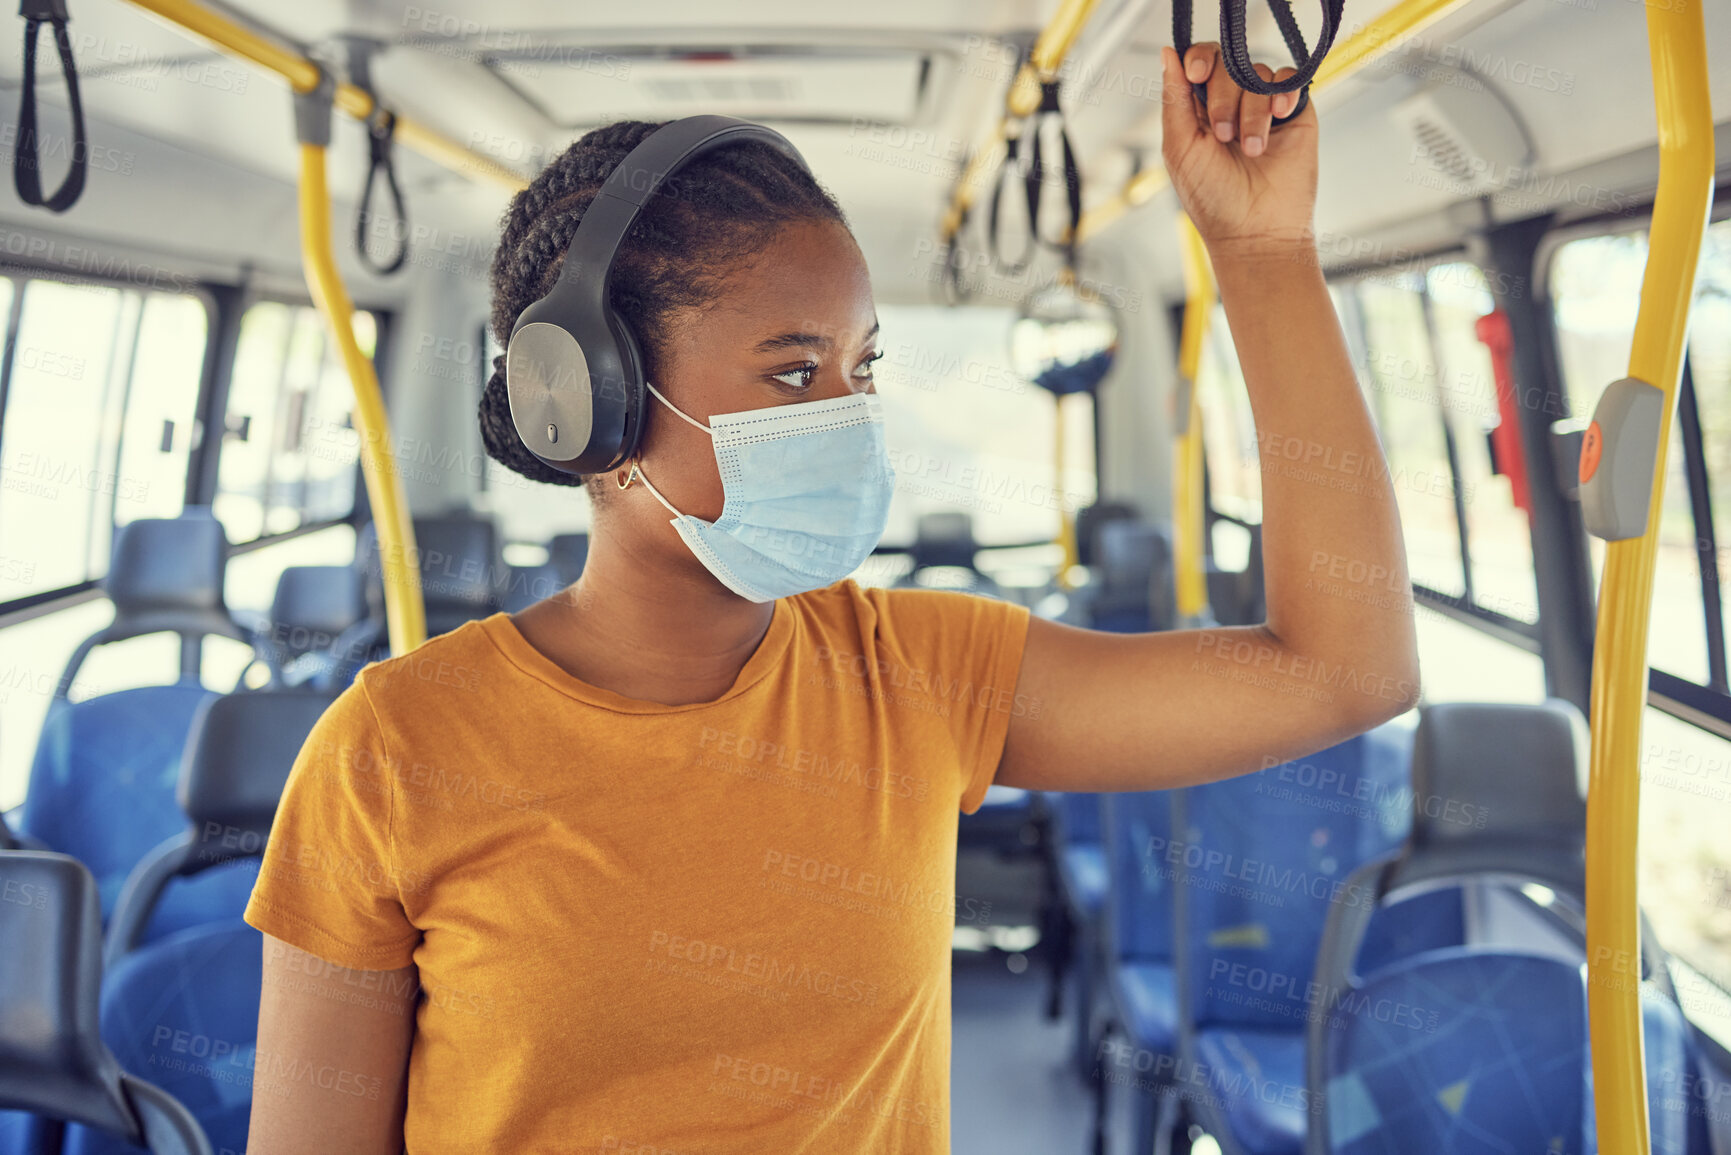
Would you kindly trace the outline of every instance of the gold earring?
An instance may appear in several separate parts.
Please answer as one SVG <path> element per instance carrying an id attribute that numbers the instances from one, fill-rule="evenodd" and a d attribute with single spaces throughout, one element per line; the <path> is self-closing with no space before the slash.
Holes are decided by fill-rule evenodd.
<path id="1" fill-rule="evenodd" d="M 616 474 L 616 485 L 619 490 L 624 490 L 629 488 L 639 475 L 636 461 L 632 461 L 629 471 L 624 482 L 619 482 Z"/>

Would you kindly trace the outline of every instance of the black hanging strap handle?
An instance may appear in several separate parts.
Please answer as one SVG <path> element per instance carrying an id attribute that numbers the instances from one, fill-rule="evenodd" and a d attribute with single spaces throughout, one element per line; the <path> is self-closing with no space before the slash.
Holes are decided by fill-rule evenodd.
<path id="1" fill-rule="evenodd" d="M 992 263 L 1008 276 L 1020 275 L 1030 264 L 1037 246 L 1037 237 L 1032 237 L 1015 262 L 1005 261 L 1000 254 L 998 240 L 1002 188 L 1006 178 L 1020 167 L 1021 138 L 1037 120 L 1037 114 L 1017 127 L 1014 133 L 1006 139 L 1006 154 L 993 185 L 986 223 L 986 247 Z M 1031 57 L 1032 45 L 1028 44 L 1019 51 L 1011 82 L 1013 86 Z M 1037 202 L 1030 202 L 1030 230 L 1032 231 Z"/>
<path id="2" fill-rule="evenodd" d="M 14 166 L 15 188 L 24 203 L 58 213 L 66 211 L 78 200 L 86 183 L 88 144 L 75 64 L 67 29 L 69 15 L 65 0 L 21 0 L 20 16 L 26 21 L 23 52 L 23 78 Z M 73 145 L 68 172 L 56 192 L 44 198 L 40 179 L 41 163 L 37 121 L 35 60 L 39 27 L 44 23 L 51 24 L 67 89 L 73 129 Z"/>
<path id="3" fill-rule="evenodd" d="M 409 246 L 408 225 L 405 203 L 396 175 L 392 147 L 396 117 L 390 111 L 377 106 L 375 99 L 375 110 L 367 120 L 370 158 L 368 170 L 358 206 L 355 224 L 355 242 L 359 258 L 378 275 L 390 275 L 401 269 L 407 258 Z M 367 230 L 373 216 L 370 209 L 376 176 L 382 171 L 390 194 L 393 214 L 402 229 L 394 253 L 383 263 L 375 261 L 368 247 Z"/>
<path id="4" fill-rule="evenodd" d="M 1344 17 L 1344 0 L 1322 0 L 1322 23 L 1314 50 L 1307 47 L 1288 0 L 1266 0 L 1297 68 L 1293 76 L 1277 81 L 1265 80 L 1256 72 L 1247 47 L 1246 0 L 1221 0 L 1220 39 L 1222 60 L 1231 79 L 1246 91 L 1264 95 L 1298 91 L 1298 100 L 1289 114 L 1274 118 L 1274 125 L 1284 124 L 1301 114 L 1308 103 L 1308 88 L 1331 47 Z M 1192 0 L 1172 0 L 1174 47 L 1182 64 L 1192 44 Z M 1199 99 L 1206 100 L 1205 86 L 1193 83 L 1192 88 Z"/>
<path id="5" fill-rule="evenodd" d="M 1006 158 L 993 189 L 988 211 L 987 232 L 988 248 L 995 262 L 1006 275 L 1015 275 L 1025 270 L 1037 248 L 1042 245 L 1064 251 L 1067 261 L 1073 263 L 1073 244 L 1081 213 L 1080 172 L 1058 99 L 1059 80 L 1041 80 L 1041 103 L 1016 134 L 1008 139 Z M 1041 237 L 1038 226 L 1042 188 L 1045 180 L 1041 130 L 1042 120 L 1048 116 L 1057 118 L 1064 159 L 1064 171 L 1071 229 L 1064 240 L 1055 242 Z M 1030 239 L 1020 258 L 1011 265 L 999 258 L 997 245 L 1000 199 L 1005 175 L 1019 166 L 1020 143 L 1024 136 L 1031 138 L 1028 168 L 1023 178 L 1028 214 Z"/>
<path id="6" fill-rule="evenodd" d="M 1054 79 L 1041 81 L 1042 100 L 1039 110 L 1031 124 L 1033 131 L 1032 163 L 1028 174 L 1026 188 L 1030 211 L 1030 228 L 1035 241 L 1064 252 L 1067 264 L 1074 264 L 1074 245 L 1082 210 L 1082 196 L 1080 170 L 1058 101 L 1059 81 Z M 1041 136 L 1038 130 L 1040 116 L 1052 115 L 1057 118 L 1064 159 L 1064 175 L 1070 229 L 1060 241 L 1050 241 L 1041 237 L 1037 226 L 1038 206 L 1044 181 Z"/>

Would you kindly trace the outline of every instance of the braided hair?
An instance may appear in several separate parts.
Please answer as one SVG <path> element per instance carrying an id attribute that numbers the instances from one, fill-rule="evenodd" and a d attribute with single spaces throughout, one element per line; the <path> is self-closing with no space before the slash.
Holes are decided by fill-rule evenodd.
<path id="1" fill-rule="evenodd" d="M 848 222 L 836 200 L 791 158 L 770 144 L 749 140 L 714 149 L 686 164 L 652 196 L 623 239 L 612 267 L 608 301 L 639 339 L 648 378 L 654 381 L 672 312 L 705 306 L 719 295 L 727 270 L 744 263 L 785 224 L 810 221 Z M 624 156 L 666 122 L 620 121 L 588 132 L 555 159 L 507 206 L 491 268 L 491 329 L 504 347 L 521 312 L 552 289 L 578 224 L 604 182 Z M 590 480 L 555 470 L 534 457 L 520 441 L 510 416 L 504 355 L 498 356 L 478 407 L 483 442 L 490 457 L 527 478 L 559 485 L 578 485 Z"/>

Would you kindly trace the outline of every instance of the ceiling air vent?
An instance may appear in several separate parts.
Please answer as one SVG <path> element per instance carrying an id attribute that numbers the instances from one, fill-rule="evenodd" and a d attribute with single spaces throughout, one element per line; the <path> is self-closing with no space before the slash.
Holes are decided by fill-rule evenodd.
<path id="1" fill-rule="evenodd" d="M 786 45 L 684 48 L 637 46 L 589 47 L 543 44 L 485 56 L 485 65 L 561 128 L 574 129 L 624 119 L 659 121 L 699 114 L 721 114 L 747 118 L 852 123 L 856 118 L 891 124 L 913 121 L 919 111 L 929 64 L 926 52 L 899 48 L 850 49 Z"/>
<path id="2" fill-rule="evenodd" d="M 1479 195 L 1503 188 L 1527 175 L 1533 158 L 1527 134 L 1503 101 L 1474 75 L 1464 72 L 1452 72 L 1392 106 L 1390 114 L 1414 139 L 1410 162 L 1420 173 L 1413 178 L 1461 195 Z"/>

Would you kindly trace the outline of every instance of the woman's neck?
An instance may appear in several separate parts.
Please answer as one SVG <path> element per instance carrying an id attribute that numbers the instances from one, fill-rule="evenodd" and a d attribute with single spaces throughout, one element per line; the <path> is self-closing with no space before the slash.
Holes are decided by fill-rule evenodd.
<path id="1" fill-rule="evenodd" d="M 512 616 L 514 624 L 533 647 L 579 680 L 633 699 L 676 705 L 716 700 L 729 689 L 768 631 L 775 603 L 751 603 L 718 586 L 708 574 L 668 568 L 665 557 L 649 557 L 611 536 L 596 536 L 577 584 Z"/>

